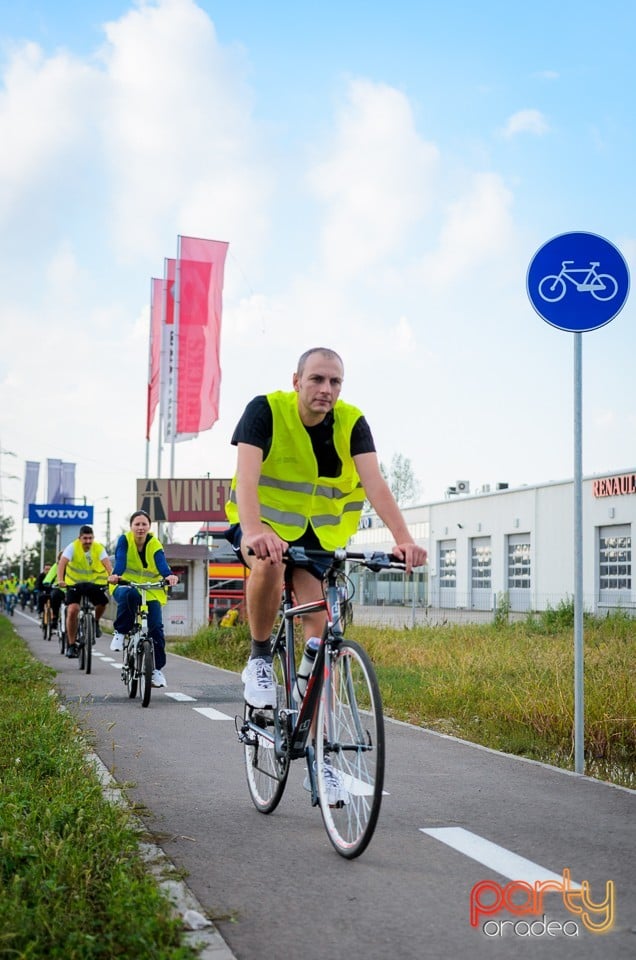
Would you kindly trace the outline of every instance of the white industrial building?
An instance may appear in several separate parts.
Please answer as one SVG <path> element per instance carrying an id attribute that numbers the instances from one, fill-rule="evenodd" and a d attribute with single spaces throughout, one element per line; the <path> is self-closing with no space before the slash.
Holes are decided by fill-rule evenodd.
<path id="1" fill-rule="evenodd" d="M 574 484 L 572 479 L 511 488 L 504 482 L 471 491 L 469 481 L 456 481 L 441 501 L 402 509 L 413 537 L 428 550 L 428 568 L 413 581 L 396 574 L 353 573 L 357 603 L 367 606 L 386 605 L 473 611 L 493 610 L 504 598 L 512 611 L 541 611 L 555 606 L 574 595 Z M 636 527 L 636 468 L 583 478 L 582 505 L 583 604 L 586 611 L 596 613 L 615 608 L 636 609 L 636 592 L 632 576 L 632 537 Z M 351 550 L 389 550 L 392 544 L 389 532 L 373 512 L 361 517 L 360 529 L 351 542 Z"/>

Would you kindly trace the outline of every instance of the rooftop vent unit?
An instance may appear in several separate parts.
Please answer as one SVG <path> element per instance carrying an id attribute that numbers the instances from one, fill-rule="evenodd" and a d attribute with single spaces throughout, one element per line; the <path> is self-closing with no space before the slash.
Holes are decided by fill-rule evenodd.
<path id="1" fill-rule="evenodd" d="M 465 480 L 458 480 L 455 485 L 457 493 L 470 493 L 470 485 L 469 481 Z"/>
<path id="2" fill-rule="evenodd" d="M 509 483 L 507 482 L 497 482 L 496 486 L 496 490 L 504 490 L 509 488 Z"/>

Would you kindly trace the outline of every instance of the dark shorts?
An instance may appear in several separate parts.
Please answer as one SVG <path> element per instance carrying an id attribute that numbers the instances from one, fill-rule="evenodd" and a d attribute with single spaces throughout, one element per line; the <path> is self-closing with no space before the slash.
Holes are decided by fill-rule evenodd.
<path id="1" fill-rule="evenodd" d="M 87 583 L 80 583 L 67 587 L 65 602 L 67 606 L 75 603 L 79 604 L 82 596 L 86 595 L 92 604 L 96 606 L 105 606 L 108 602 L 108 597 L 103 588 L 97 584 L 85 582 Z"/>
<path id="2" fill-rule="evenodd" d="M 241 549 L 242 533 L 240 524 L 234 524 L 224 533 L 225 537 L 231 545 L 238 559 L 245 565 L 247 565 Z M 323 558 L 314 558 L 304 568 L 313 576 L 322 582 L 324 574 L 329 566 L 330 561 L 329 557 Z M 309 550 L 318 550 L 323 549 L 317 539 L 313 531 L 310 531 L 297 540 L 289 543 L 290 546 L 304 547 Z"/>

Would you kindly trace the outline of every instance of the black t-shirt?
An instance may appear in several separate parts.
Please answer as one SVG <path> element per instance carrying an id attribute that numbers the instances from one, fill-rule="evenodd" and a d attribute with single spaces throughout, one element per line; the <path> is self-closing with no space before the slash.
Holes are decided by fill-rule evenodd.
<path id="1" fill-rule="evenodd" d="M 265 396 L 256 396 L 247 406 L 232 436 L 231 444 L 245 443 L 258 447 L 263 450 L 263 459 L 265 459 L 271 447 L 273 430 L 273 417 L 271 408 Z M 304 426 L 310 437 L 317 462 L 319 475 L 326 477 L 340 476 L 342 465 L 333 441 L 334 414 L 331 410 L 320 423 L 311 427 Z M 350 449 L 351 456 L 375 451 L 374 441 L 368 423 L 362 415 L 355 424 L 352 431 Z"/>
<path id="2" fill-rule="evenodd" d="M 271 447 L 273 431 L 273 417 L 271 408 L 265 396 L 261 395 L 254 398 L 247 406 L 232 436 L 231 444 L 245 443 L 258 447 L 263 450 L 263 460 L 267 455 Z M 342 465 L 334 444 L 333 437 L 334 414 L 331 410 L 322 422 L 312 427 L 305 427 L 310 437 L 320 476 L 335 477 L 340 475 Z M 365 418 L 361 416 L 354 425 L 351 436 L 350 451 L 352 456 L 369 452 L 375 452 L 375 446 L 369 426 Z M 309 549 L 320 549 L 321 545 L 313 529 L 309 525 L 304 534 L 293 543 Z"/>

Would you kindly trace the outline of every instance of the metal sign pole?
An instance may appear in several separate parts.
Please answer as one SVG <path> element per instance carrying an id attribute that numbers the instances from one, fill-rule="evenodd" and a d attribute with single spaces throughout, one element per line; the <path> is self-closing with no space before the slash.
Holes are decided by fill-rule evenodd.
<path id="1" fill-rule="evenodd" d="M 582 333 L 597 329 L 609 323 L 622 309 L 629 293 L 629 272 L 625 259 L 617 248 L 603 237 L 588 232 L 573 232 L 556 236 L 543 245 L 534 256 L 529 267 L 526 282 L 527 292 L 534 309 L 547 322 L 558 329 L 574 332 L 574 641 L 574 762 L 576 774 L 584 774 L 584 667 L 583 622 L 583 529 L 582 506 Z"/>
<path id="2" fill-rule="evenodd" d="M 574 754 L 575 772 L 581 774 L 585 771 L 584 750 L 584 657 L 583 634 L 583 549 L 582 536 L 583 532 L 582 517 L 582 334 L 575 331 L 574 336 Z"/>

